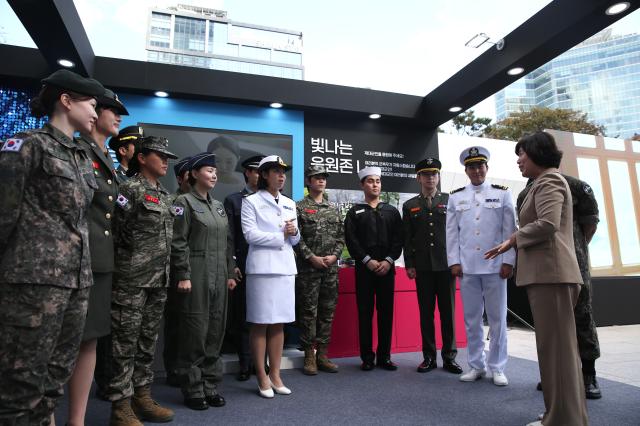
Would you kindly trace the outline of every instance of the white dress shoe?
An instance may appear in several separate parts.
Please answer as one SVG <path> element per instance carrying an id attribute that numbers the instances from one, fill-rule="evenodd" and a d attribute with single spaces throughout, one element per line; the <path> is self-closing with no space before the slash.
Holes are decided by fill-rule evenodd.
<path id="1" fill-rule="evenodd" d="M 266 390 L 262 390 L 259 385 L 258 389 L 259 391 L 259 395 L 264 398 L 271 399 L 269 398 L 274 398 L 274 392 L 272 388 L 270 387 Z"/>
<path id="2" fill-rule="evenodd" d="M 503 372 L 494 372 L 493 375 L 493 383 L 497 386 L 507 386 L 508 384 L 508 380 L 506 376 Z"/>
<path id="3" fill-rule="evenodd" d="M 290 389 L 284 386 L 280 387 L 275 386 L 271 381 L 270 384 L 272 388 L 275 392 L 276 393 L 280 395 L 289 395 L 293 392 Z"/>
<path id="4" fill-rule="evenodd" d="M 460 375 L 459 380 L 465 382 L 472 382 L 477 380 L 485 376 L 486 374 L 486 370 L 482 369 L 478 369 L 472 368 L 471 370 L 464 374 Z"/>

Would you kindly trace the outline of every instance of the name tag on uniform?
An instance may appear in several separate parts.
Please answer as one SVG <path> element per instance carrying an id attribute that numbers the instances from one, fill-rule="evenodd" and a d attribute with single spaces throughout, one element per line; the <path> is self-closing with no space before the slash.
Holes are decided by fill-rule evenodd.
<path id="1" fill-rule="evenodd" d="M 152 195 L 145 194 L 145 200 L 148 201 L 152 202 L 156 204 L 159 204 L 159 199 L 156 197 L 150 196 Z"/>
<path id="2" fill-rule="evenodd" d="M 410 211 L 410 212 L 414 213 L 417 212 L 418 212 L 422 209 L 419 207 L 413 207 L 415 208 L 411 208 Z"/>
<path id="3" fill-rule="evenodd" d="M 293 208 L 289 206 L 283 206 L 284 209 L 285 207 L 285 209 L 293 211 Z"/>
<path id="4" fill-rule="evenodd" d="M 364 209 L 359 209 L 361 210 L 356 210 L 355 213 L 358 214 L 362 213 L 366 210 Z"/>
<path id="5" fill-rule="evenodd" d="M 494 203 L 496 202 L 500 202 L 500 199 L 485 199 L 485 202 L 490 202 Z"/>

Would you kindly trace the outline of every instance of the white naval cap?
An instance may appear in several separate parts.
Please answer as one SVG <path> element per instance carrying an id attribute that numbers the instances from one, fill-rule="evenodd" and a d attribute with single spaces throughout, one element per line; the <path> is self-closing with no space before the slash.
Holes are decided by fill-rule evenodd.
<path id="1" fill-rule="evenodd" d="M 360 170 L 358 173 L 359 180 L 361 181 L 367 177 L 373 175 L 381 177 L 381 168 L 379 167 L 375 167 L 369 166 Z"/>
<path id="2" fill-rule="evenodd" d="M 460 155 L 459 159 L 461 164 L 465 166 L 471 163 L 482 162 L 486 162 L 490 159 L 490 155 L 489 151 L 485 148 L 481 146 L 473 146 L 463 150 Z"/>

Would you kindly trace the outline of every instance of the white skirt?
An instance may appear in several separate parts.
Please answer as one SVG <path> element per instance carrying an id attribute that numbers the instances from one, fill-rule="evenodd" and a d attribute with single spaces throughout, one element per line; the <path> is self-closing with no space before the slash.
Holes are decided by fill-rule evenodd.
<path id="1" fill-rule="evenodd" d="M 251 323 L 262 324 L 268 324 L 289 323 L 295 321 L 295 275 L 277 275 L 255 274 L 248 274 L 246 277 L 246 321 Z"/>

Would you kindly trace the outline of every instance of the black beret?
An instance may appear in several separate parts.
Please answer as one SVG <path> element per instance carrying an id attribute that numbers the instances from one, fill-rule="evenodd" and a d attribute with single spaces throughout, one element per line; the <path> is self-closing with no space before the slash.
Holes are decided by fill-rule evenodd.
<path id="1" fill-rule="evenodd" d="M 43 85 L 54 86 L 71 91 L 76 93 L 94 97 L 100 96 L 104 94 L 105 90 L 101 83 L 96 80 L 83 77 L 80 75 L 65 69 L 60 69 L 41 81 Z"/>

